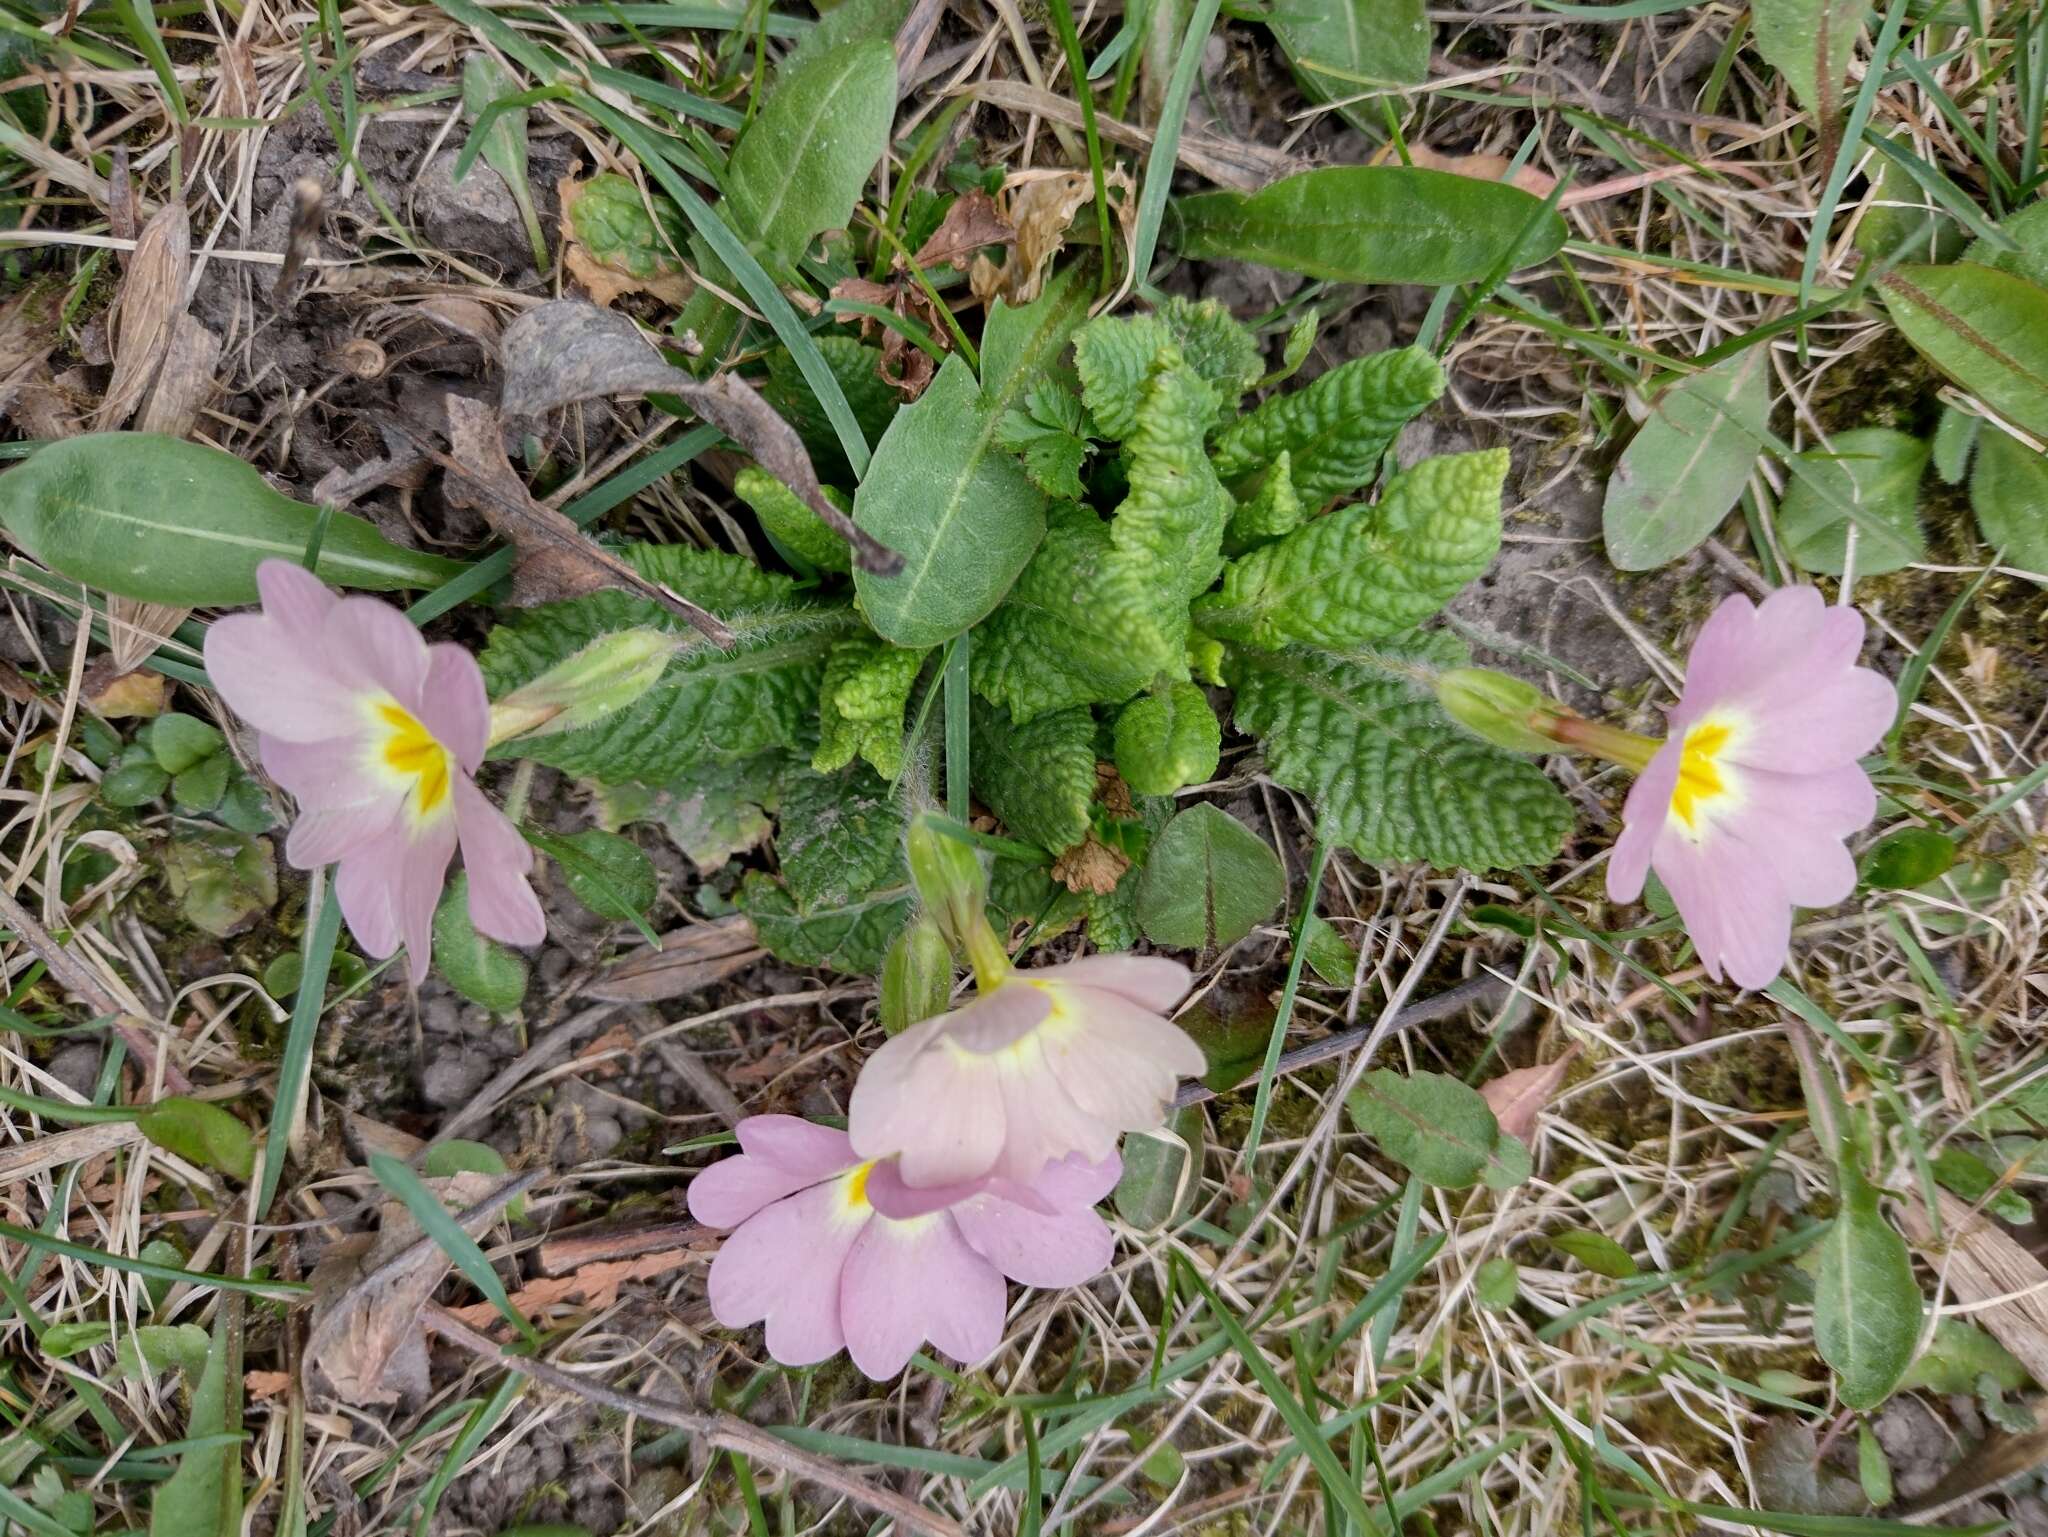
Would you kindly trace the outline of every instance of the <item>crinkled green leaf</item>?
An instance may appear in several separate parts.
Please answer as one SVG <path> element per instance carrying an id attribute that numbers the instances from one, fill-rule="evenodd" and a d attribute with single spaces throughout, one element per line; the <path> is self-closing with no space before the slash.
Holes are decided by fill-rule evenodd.
<path id="1" fill-rule="evenodd" d="M 1150 795 L 1169 795 L 1187 785 L 1204 782 L 1215 774 L 1220 755 L 1221 727 L 1202 690 L 1189 682 L 1177 682 L 1166 688 L 1130 701 L 1119 714 L 1115 729 L 1115 759 L 1118 771 L 1134 792 Z"/>
<path id="2" fill-rule="evenodd" d="M 513 740 L 495 751 L 497 756 L 521 756 L 609 783 L 655 781 L 698 758 L 735 759 L 774 749 L 810 749 L 819 679 L 833 645 L 858 625 L 851 611 L 802 599 L 789 578 L 763 572 L 741 557 L 678 547 L 636 546 L 620 551 L 640 572 L 728 621 L 738 638 L 729 651 L 697 638 L 677 652 L 660 681 L 629 706 L 589 726 L 557 734 Z M 607 633 L 646 625 L 694 636 L 680 620 L 650 601 L 609 591 L 508 614 L 495 626 L 480 660 L 491 695 L 502 696 Z"/>
<path id="3" fill-rule="evenodd" d="M 1984 1329 L 1962 1318 L 1943 1316 L 1936 1321 L 1928 1347 L 1916 1358 L 1898 1386 L 1905 1391 L 1923 1390 L 1939 1393 L 1972 1393 L 1979 1379 L 1988 1375 L 2004 1391 L 2018 1391 L 2030 1380 L 2026 1367 Z"/>
<path id="4" fill-rule="evenodd" d="M 998 435 L 1003 445 L 1019 453 L 1027 476 L 1048 496 L 1078 502 L 1087 495 L 1079 474 L 1092 445 L 1072 431 L 1048 424 L 1017 410 L 1006 414 Z"/>
<path id="5" fill-rule="evenodd" d="M 467 872 L 458 872 L 451 880 L 436 909 L 433 924 L 433 962 L 436 970 L 464 997 L 498 1014 L 510 1013 L 522 1003 L 531 973 L 524 956 L 478 933 L 470 919 Z"/>
<path id="6" fill-rule="evenodd" d="M 833 775 L 796 777 L 784 790 L 776 842 L 782 880 L 751 870 L 739 890 L 737 905 L 753 920 L 762 943 L 786 962 L 863 974 L 875 973 L 912 910 L 913 896 L 905 855 L 903 813 L 889 787 L 863 768 Z"/>
<path id="7" fill-rule="evenodd" d="M 863 758 L 884 778 L 894 780 L 903 765 L 904 715 L 910 693 L 927 653 L 922 650 L 907 650 L 877 639 L 857 638 L 838 642 L 826 665 L 820 689 L 820 745 L 811 762 L 818 773 L 831 773 L 851 763 L 856 756 Z"/>
<path id="8" fill-rule="evenodd" d="M 1998 229 L 2015 243 L 2010 249 L 1995 248 L 1989 240 L 1981 237 L 1971 242 L 1962 254 L 1962 260 L 1995 268 L 2027 279 L 2037 284 L 2048 285 L 2048 199 L 2037 199 L 1999 221 Z"/>
<path id="9" fill-rule="evenodd" d="M 1101 435 L 1122 442 L 1136 429 L 1139 408 L 1152 377 L 1170 351 L 1209 387 L 1210 401 L 1204 431 L 1219 411 L 1227 413 L 1264 373 L 1256 339 L 1215 300 L 1196 302 L 1174 297 L 1150 315 L 1095 319 L 1075 335 L 1075 364 L 1092 421 Z"/>
<path id="10" fill-rule="evenodd" d="M 984 398 L 967 363 L 951 354 L 921 397 L 891 423 L 855 496 L 855 520 L 862 529 L 905 558 L 902 570 L 891 576 L 856 569 L 854 586 L 875 631 L 902 646 L 936 646 L 978 622 L 1000 603 L 1030 559 L 1045 533 L 1045 496 L 997 440 L 1005 408 Z"/>
<path id="11" fill-rule="evenodd" d="M 864 895 L 906 880 L 903 810 L 890 787 L 866 769 L 856 768 L 838 774 L 800 776 L 787 785 L 779 810 L 776 851 L 783 880 L 805 910 L 823 906 L 843 906 Z"/>
<path id="12" fill-rule="evenodd" d="M 687 248 L 687 233 L 681 213 L 659 193 L 644 198 L 640 187 L 628 177 L 605 171 L 580 186 L 568 208 L 568 220 L 575 239 L 597 260 L 634 278 L 643 280 L 682 272 L 680 253 Z M 647 207 L 651 200 L 655 211 L 651 216 Z"/>
<path id="13" fill-rule="evenodd" d="M 1306 510 L 1293 486 L 1291 470 L 1291 454 L 1283 449 L 1276 457 L 1251 497 L 1237 505 L 1226 527 L 1225 551 L 1237 554 L 1288 534 L 1301 524 Z"/>
<path id="14" fill-rule="evenodd" d="M 821 571 L 845 572 L 851 569 L 851 549 L 843 538 L 825 525 L 815 512 L 785 484 L 757 466 L 750 465 L 738 471 L 732 488 L 754 511 L 761 524 L 781 548 Z M 845 498 L 828 486 L 824 492 L 846 511 Z"/>
<path id="15" fill-rule="evenodd" d="M 1209 803 L 1197 803 L 1180 812 L 1160 835 L 1148 853 L 1137 895 L 1137 914 L 1146 936 L 1163 945 L 1206 952 L 1231 946 L 1278 910 L 1286 894 L 1286 871 L 1269 843 L 1229 814 Z"/>
<path id="16" fill-rule="evenodd" d="M 970 764 L 972 789 L 1014 835 L 1056 854 L 1086 839 L 1089 828 L 1089 811 L 1096 789 L 1095 727 L 1090 711 L 1078 707 L 1040 715 L 1020 724 L 1001 708 L 977 701 L 973 708 Z"/>
<path id="17" fill-rule="evenodd" d="M 655 783 L 588 784 L 598 819 L 608 832 L 641 821 L 661 828 L 703 875 L 723 867 L 731 857 L 761 845 L 773 830 L 769 812 L 777 803 L 783 775 L 796 771 L 790 759 L 773 752 L 733 761 L 706 759 L 677 765 L 676 772 Z"/>
<path id="18" fill-rule="evenodd" d="M 1283 451 L 1290 454 L 1292 485 L 1301 500 L 1313 508 L 1369 483 L 1377 474 L 1382 456 L 1400 428 L 1442 393 L 1445 379 L 1437 362 L 1422 349 L 1411 347 L 1351 359 L 1303 388 L 1273 397 L 1219 433 L 1214 448 L 1215 472 L 1227 482 L 1269 468 Z"/>
<path id="19" fill-rule="evenodd" d="M 827 333 L 813 336 L 813 343 L 844 394 L 865 441 L 873 444 L 882 438 L 903 402 L 902 394 L 880 376 L 881 351 L 850 335 Z M 833 426 L 788 349 L 779 346 L 766 354 L 767 378 L 761 388 L 762 397 L 798 432 L 822 476 L 851 483 L 851 472 Z"/>
<path id="20" fill-rule="evenodd" d="M 1214 403 L 1210 392 L 1170 347 L 1161 352 L 1125 445 L 1130 492 L 1108 525 L 1083 508 L 1056 508 L 1045 540 L 1002 606 L 978 631 L 969 659 L 976 690 L 1021 720 L 1080 703 L 1120 703 L 1161 677 L 1183 678 L 1187 675 L 1188 603 L 1212 583 L 1221 564 L 1220 542 L 1232 503 L 1209 467 L 1201 442 Z"/>
<path id="21" fill-rule="evenodd" d="M 226 939 L 246 929 L 278 900 L 275 854 L 269 841 L 223 828 L 188 827 L 165 844 L 162 857 L 166 883 L 185 918 L 202 931 Z"/>
<path id="22" fill-rule="evenodd" d="M 1479 870 L 1519 864 L 1543 865 L 1555 856 L 1572 824 L 1571 805 L 1534 763 L 1485 743 L 1456 727 L 1417 684 L 1359 661 L 1295 650 L 1235 653 L 1229 666 L 1237 728 L 1261 739 L 1267 772 L 1276 782 L 1310 795 L 1324 832 L 1371 861 L 1423 860 L 1441 866 Z M 1405 648 L 1438 666 L 1455 664 L 1463 649 L 1438 637 L 1422 637 Z"/>
<path id="23" fill-rule="evenodd" d="M 1500 545 L 1500 489 L 1509 463 L 1505 449 L 1427 459 L 1392 481 L 1378 504 L 1344 507 L 1230 564 L 1222 588 L 1196 611 L 1203 630 L 1225 639 L 1268 648 L 1295 642 L 1342 650 L 1395 636 L 1427 618 L 1490 564 Z"/>
<path id="24" fill-rule="evenodd" d="M 1084 322 L 1094 294 L 1088 263 L 1076 262 L 1065 265 L 1049 279 L 1036 299 L 1016 307 L 999 298 L 989 305 L 980 351 L 981 381 L 985 397 L 1004 408 L 1026 399 L 1029 389 L 1054 368 L 1078 326 Z"/>

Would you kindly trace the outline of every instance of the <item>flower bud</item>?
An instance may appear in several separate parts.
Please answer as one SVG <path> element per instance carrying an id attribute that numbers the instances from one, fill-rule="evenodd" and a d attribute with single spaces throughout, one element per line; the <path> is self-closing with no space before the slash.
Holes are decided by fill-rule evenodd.
<path id="1" fill-rule="evenodd" d="M 634 703 L 660 680 L 672 655 L 687 643 L 687 638 L 652 628 L 638 628 L 605 635 L 492 705 L 490 742 L 494 746 L 516 737 L 551 734 L 587 726 Z"/>
<path id="2" fill-rule="evenodd" d="M 893 941 L 885 956 L 880 982 L 880 1018 L 886 1032 L 893 1036 L 912 1025 L 947 1011 L 955 972 L 953 953 L 937 921 L 928 913 L 920 912 Z"/>
<path id="3" fill-rule="evenodd" d="M 951 948 L 967 955 L 981 987 L 996 986 L 1011 970 L 1006 952 L 986 917 L 987 879 L 981 860 L 971 844 L 954 836 L 928 811 L 913 818 L 907 838 L 908 862 L 924 913 L 930 916 Z"/>
<path id="4" fill-rule="evenodd" d="M 1437 698 L 1447 714 L 1470 731 L 1496 745 L 1520 752 L 1541 753 L 1556 751 L 1557 743 L 1537 729 L 1540 723 L 1561 712 L 1560 707 L 1532 684 L 1491 669 L 1467 667 L 1445 670 L 1434 679 Z"/>

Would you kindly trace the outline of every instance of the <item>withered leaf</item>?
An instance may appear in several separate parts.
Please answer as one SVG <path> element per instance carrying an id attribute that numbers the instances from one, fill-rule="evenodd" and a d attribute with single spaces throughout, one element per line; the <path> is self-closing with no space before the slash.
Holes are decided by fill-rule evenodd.
<path id="1" fill-rule="evenodd" d="M 875 373 L 910 401 L 921 395 L 936 371 L 935 361 L 924 349 L 913 344 L 902 329 L 884 325 L 872 315 L 848 311 L 838 317 L 844 322 L 857 323 L 864 338 L 879 329 L 881 356 Z M 903 273 L 887 284 L 856 277 L 842 278 L 833 288 L 831 297 L 873 305 L 921 325 L 932 336 L 942 341 L 949 335 L 925 289 Z"/>
<path id="2" fill-rule="evenodd" d="M 719 646 L 731 646 L 732 633 L 719 619 L 658 583 L 649 581 L 623 560 L 600 547 L 562 513 L 536 502 L 510 463 L 503 448 L 499 415 L 486 402 L 451 393 L 444 402 L 451 453 L 443 467 L 450 472 L 443 493 L 452 504 L 476 510 L 518 552 L 513 579 L 513 602 L 528 605 L 556 601 L 608 587 L 624 590 L 658 603 L 684 619 Z"/>
<path id="3" fill-rule="evenodd" d="M 799 436 L 745 381 L 727 372 L 704 382 L 666 362 L 630 318 L 585 301 L 564 299 L 537 306 L 506 327 L 502 343 L 506 365 L 499 405 L 507 418 L 540 417 L 567 405 L 596 398 L 663 393 L 680 396 L 699 416 L 737 442 L 769 473 L 798 494 L 819 517 L 851 545 L 856 564 L 884 576 L 900 571 L 903 558 L 860 530 L 824 497 L 815 470 Z"/>
<path id="4" fill-rule="evenodd" d="M 328 1248 L 310 1277 L 314 1298 L 304 1357 L 307 1386 L 354 1404 L 422 1404 L 428 1393 L 428 1357 L 417 1315 L 451 1268 L 451 1260 L 421 1230 L 401 1201 L 381 1203 L 378 1233 L 351 1236 Z M 479 1234 L 504 1206 L 540 1178 L 537 1170 L 508 1181 L 487 1174 L 465 1173 L 425 1182 L 446 1199 L 467 1207 L 457 1217 L 466 1232 Z"/>
<path id="5" fill-rule="evenodd" d="M 1052 877 L 1072 892 L 1105 895 L 1113 891 L 1130 865 L 1130 859 L 1119 850 L 1099 842 L 1092 835 L 1083 842 L 1062 852 L 1051 867 Z"/>
<path id="6" fill-rule="evenodd" d="M 1512 1070 L 1480 1086 L 1481 1096 L 1493 1112 L 1501 1130 L 1525 1141 L 1533 1134 L 1539 1115 L 1562 1084 L 1569 1067 L 1582 1047 L 1574 1042 L 1563 1054 L 1551 1063 Z"/>
<path id="7" fill-rule="evenodd" d="M 190 276 L 190 223 L 184 204 L 173 202 L 162 206 L 140 232 L 115 305 L 115 317 L 109 338 L 114 368 L 95 424 L 101 431 L 120 427 L 135 411 L 164 362 L 179 318 L 185 313 L 185 289 Z"/>
<path id="8" fill-rule="evenodd" d="M 752 923 L 741 914 L 710 923 L 694 924 L 661 936 L 661 948 L 636 951 L 606 967 L 583 991 L 587 995 L 607 1002 L 642 1003 L 668 1000 L 692 994 L 748 966 L 765 952 L 758 945 Z"/>
<path id="9" fill-rule="evenodd" d="M 986 192 L 976 188 L 958 197 L 937 229 L 915 254 L 914 260 L 922 268 L 948 264 L 962 271 L 985 246 L 1010 244 L 1016 237 L 1016 230 L 999 212 L 993 198 Z"/>

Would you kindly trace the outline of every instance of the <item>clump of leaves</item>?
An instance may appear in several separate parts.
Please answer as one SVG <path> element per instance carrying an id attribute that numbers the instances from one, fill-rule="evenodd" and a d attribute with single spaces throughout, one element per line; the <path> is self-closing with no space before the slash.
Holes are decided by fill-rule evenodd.
<path id="1" fill-rule="evenodd" d="M 973 701 L 968 728 L 971 787 L 1009 841 L 1039 850 L 1043 861 L 998 860 L 998 905 L 1041 935 L 1085 920 L 1098 947 L 1123 948 L 1146 931 L 1161 943 L 1228 945 L 1278 905 L 1266 882 L 1225 881 L 1246 912 L 1195 922 L 1156 885 L 1142 897 L 1145 860 L 1171 816 L 1170 795 L 1217 773 L 1225 718 L 1258 743 L 1268 775 L 1314 800 L 1324 835 L 1368 858 L 1484 868 L 1549 860 L 1570 825 L 1568 804 L 1535 764 L 1466 735 L 1435 704 L 1430 677 L 1466 658 L 1454 636 L 1420 628 L 1497 554 L 1504 451 L 1430 459 L 1391 477 L 1368 503 L 1394 435 L 1444 388 L 1435 360 L 1412 347 L 1360 358 L 1245 410 L 1264 365 L 1256 339 L 1216 304 L 1171 300 L 1149 315 L 1085 322 L 1087 287 L 1066 272 L 1027 306 L 991 306 L 978 376 L 956 355 L 921 397 L 892 414 L 851 502 L 855 522 L 905 556 L 900 573 L 849 572 L 829 530 L 770 476 L 749 469 L 737 487 L 801 582 L 726 554 L 660 547 L 626 552 L 639 571 L 717 614 L 740 638 L 728 652 L 693 638 L 648 695 L 602 722 L 505 747 L 599 782 L 614 805 L 740 799 L 777 810 L 779 872 L 750 871 L 735 896 L 769 948 L 793 962 L 874 971 L 911 910 L 896 786 L 921 760 L 906 750 L 906 721 L 926 718 L 943 655 L 964 642 Z M 494 694 L 519 684 L 610 630 L 678 622 L 643 599 L 603 592 L 508 617 L 482 659 Z M 1244 827 L 1181 840 L 1205 859 L 1224 848 L 1244 871 L 1263 871 L 1272 851 Z M 797 380 L 782 378 L 794 420 L 805 418 Z"/>

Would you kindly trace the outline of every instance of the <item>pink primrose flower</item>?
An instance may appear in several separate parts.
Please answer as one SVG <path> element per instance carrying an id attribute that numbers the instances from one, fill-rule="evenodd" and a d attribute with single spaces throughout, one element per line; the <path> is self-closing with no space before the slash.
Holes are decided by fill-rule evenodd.
<path id="1" fill-rule="evenodd" d="M 1873 819 L 1876 793 L 1858 761 L 1888 730 L 1898 707 L 1892 684 L 1857 664 L 1865 623 L 1853 609 L 1827 606 L 1812 586 L 1777 589 L 1758 606 L 1742 595 L 1729 596 L 1712 614 L 1693 645 L 1681 699 L 1671 716 L 1669 737 L 1648 762 L 1624 804 L 1624 830 L 1608 863 L 1607 890 L 1615 901 L 1634 901 L 1653 868 L 1670 893 L 1710 976 L 1761 989 L 1776 976 L 1788 955 L 1792 907 L 1830 907 L 1851 895 L 1858 875 L 1844 840 Z"/>
<path id="2" fill-rule="evenodd" d="M 257 572 L 263 612 L 225 616 L 209 628 L 203 653 L 213 683 L 233 710 L 257 729 L 262 767 L 299 802 L 300 815 L 286 839 L 286 860 L 301 870 L 339 862 L 334 891 L 351 932 L 369 954 L 382 959 L 405 945 L 414 984 L 428 972 L 433 915 L 458 845 L 468 874 L 470 916 L 479 932 L 510 944 L 533 945 L 545 936 L 544 914 L 528 882 L 533 853 L 512 823 L 480 792 L 471 778 L 483 759 L 489 733 L 489 707 L 479 667 L 467 652 L 450 644 L 429 645 L 397 609 L 373 597 L 339 597 L 299 565 L 270 559 Z"/>
<path id="3" fill-rule="evenodd" d="M 817 1364 L 845 1347 L 859 1370 L 878 1382 L 899 1373 L 924 1341 L 966 1366 L 989 1357 L 1001 1341 L 1007 1301 L 1005 1277 L 1038 1288 L 1075 1286 L 1104 1271 L 1113 1254 L 1113 1234 L 1092 1208 L 1115 1184 L 1121 1164 L 1114 1155 L 1094 1163 L 1071 1158 L 1045 1169 L 1028 1186 L 983 1179 L 938 1191 L 907 1188 L 892 1164 L 861 1159 L 844 1133 L 788 1116 L 768 1115 L 743 1119 L 736 1129 L 742 1152 L 697 1175 L 687 1192 L 691 1215 L 707 1226 L 732 1230 L 711 1264 L 707 1291 L 714 1316 L 729 1329 L 765 1322 L 768 1354 L 787 1367 Z"/>
<path id="4" fill-rule="evenodd" d="M 1009 975 L 961 1009 L 913 1025 L 876 1051 L 863 1066 L 850 1099 L 848 1132 L 862 1158 L 899 1158 L 902 1181 L 913 1187 L 945 1186 L 993 1175 L 1027 1185 L 1050 1164 L 1074 1154 L 1093 1162 L 1112 1156 L 1120 1133 L 1159 1125 L 1182 1077 L 1199 1075 L 1207 1065 L 1199 1045 L 1164 1016 L 1185 995 L 1192 977 L 1185 965 L 1158 957 L 1099 956 Z"/>

